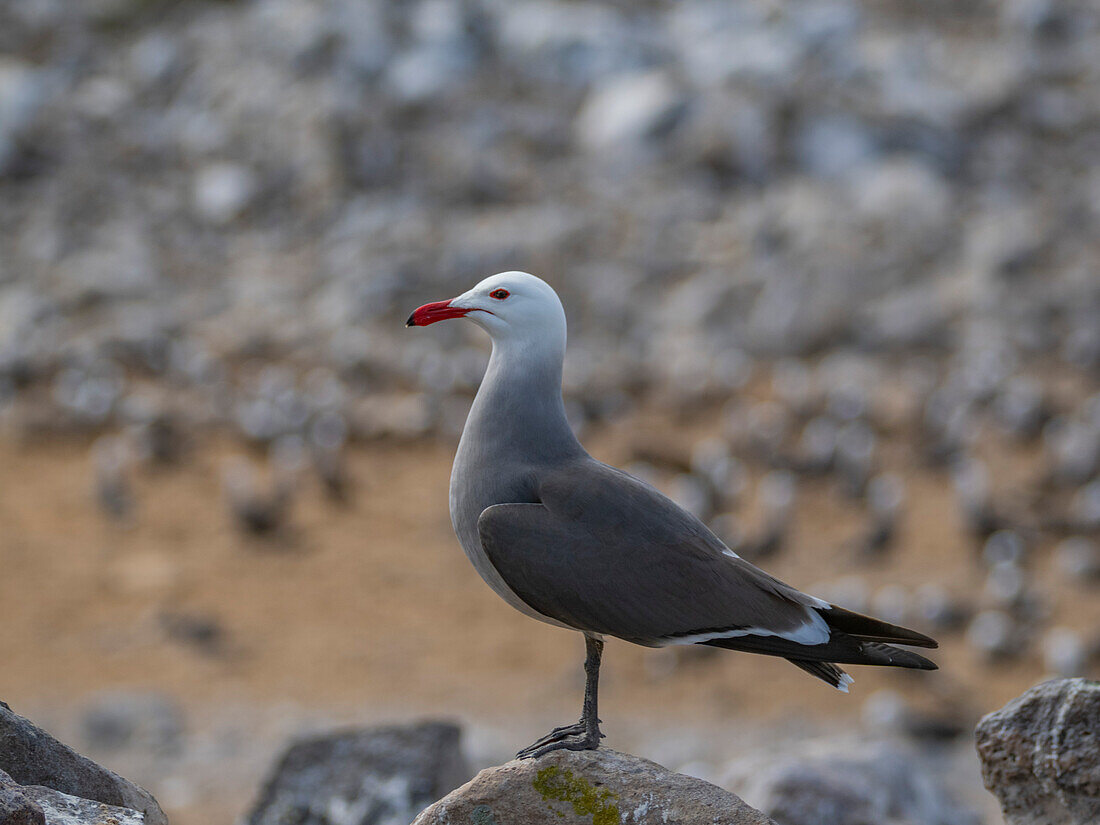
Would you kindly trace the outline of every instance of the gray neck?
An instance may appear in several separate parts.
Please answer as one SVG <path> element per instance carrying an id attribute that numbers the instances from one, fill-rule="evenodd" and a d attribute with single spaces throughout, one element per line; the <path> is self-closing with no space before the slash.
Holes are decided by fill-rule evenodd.
<path id="1" fill-rule="evenodd" d="M 539 350 L 516 340 L 495 341 L 486 372 L 471 409 L 463 434 L 463 441 L 473 440 L 489 456 L 535 462 L 585 454 L 567 421 L 561 391 L 564 345 Z"/>

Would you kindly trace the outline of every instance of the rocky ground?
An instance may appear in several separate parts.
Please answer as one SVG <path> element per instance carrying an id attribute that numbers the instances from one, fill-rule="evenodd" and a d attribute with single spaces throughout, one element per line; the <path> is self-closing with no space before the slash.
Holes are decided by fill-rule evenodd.
<path id="1" fill-rule="evenodd" d="M 651 761 L 607 748 L 577 752 L 562 749 L 536 759 L 511 760 L 472 776 L 460 725 L 428 720 L 412 724 L 346 728 L 296 739 L 270 768 L 250 810 L 237 821 L 258 825 L 298 822 L 313 825 L 491 825 L 510 822 L 591 825 L 655 825 L 671 821 L 693 825 L 979 825 L 984 818 L 958 795 L 965 777 L 958 775 L 959 750 L 942 742 L 906 743 L 894 732 L 880 730 L 871 736 L 834 735 L 819 740 L 787 739 L 773 727 L 764 740 L 742 743 L 746 754 L 712 781 L 671 771 Z M 981 720 L 975 733 L 984 786 L 1000 801 L 1007 825 L 1085 825 L 1095 821 L 1100 802 L 1097 761 L 1092 739 L 1100 709 L 1100 684 L 1084 679 L 1057 679 L 1040 684 Z M 0 702 L 0 821 L 8 825 L 166 825 L 165 813 L 147 791 L 76 752 Z M 753 808 L 729 789 L 750 797 Z M 114 731 L 125 718 L 116 714 Z"/>
<path id="2" fill-rule="evenodd" d="M 649 478 L 708 521 L 740 553 L 816 594 L 918 626 L 943 640 L 942 671 L 925 679 L 858 672 L 855 698 L 825 696 L 782 662 L 614 648 L 608 658 L 608 705 L 630 747 L 671 766 L 723 772 L 749 719 L 801 718 L 807 732 L 850 721 L 949 738 L 1045 675 L 1097 672 L 1100 488 L 1100 19 L 1095 3 L 1046 0 L 939 2 L 619 2 L 390 0 L 0 0 L 0 618 L 0 695 L 73 733 L 73 741 L 133 766 L 178 822 L 239 815 L 246 802 L 226 790 L 258 775 L 289 734 L 325 724 L 442 712 L 472 721 L 475 752 L 485 765 L 575 714 L 579 656 L 574 639 L 514 615 L 482 586 L 453 545 L 445 510 L 449 456 L 485 360 L 484 342 L 461 324 L 403 330 L 414 305 L 456 294 L 490 272 L 520 267 L 547 277 L 564 297 L 571 329 L 565 391 L 571 417 L 597 455 Z M 175 743 L 153 760 L 130 729 Z M 240 719 L 261 733 L 248 745 Z"/>
<path id="3" fill-rule="evenodd" d="M 1009 417 L 1045 388 L 1013 378 L 1052 361 L 1094 377 L 1100 358 L 1096 231 L 1100 213 L 1095 148 L 1100 102 L 1095 55 L 1100 27 L 1093 3 L 1031 1 L 910 4 L 889 2 L 611 3 L 362 0 L 213 2 L 11 0 L 0 5 L 0 387 L 9 427 L 108 426 L 172 413 L 190 424 L 220 424 L 260 442 L 304 432 L 319 414 L 335 411 L 353 436 L 454 432 L 484 356 L 457 328 L 409 338 L 399 324 L 421 299 L 448 297 L 486 274 L 506 268 L 529 269 L 550 278 L 566 300 L 573 332 L 569 391 L 578 420 L 612 415 L 648 389 L 688 403 L 700 392 L 728 393 L 743 382 L 754 357 L 852 352 L 904 374 L 923 401 L 937 386 L 956 430 L 967 431 L 984 402 L 1006 390 Z M 865 378 L 853 368 L 823 375 L 831 386 Z"/>

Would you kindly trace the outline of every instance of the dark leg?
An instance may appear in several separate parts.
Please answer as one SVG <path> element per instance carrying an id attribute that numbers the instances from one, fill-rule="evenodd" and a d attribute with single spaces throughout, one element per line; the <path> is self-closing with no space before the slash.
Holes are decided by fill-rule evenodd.
<path id="1" fill-rule="evenodd" d="M 586 678 L 586 682 L 582 714 L 578 723 L 557 728 L 518 753 L 517 758 L 536 758 L 552 751 L 561 749 L 576 750 L 593 750 L 598 748 L 599 740 L 603 737 L 599 729 L 598 708 L 598 682 L 603 646 L 602 639 L 586 635 L 586 658 L 584 666 Z"/>

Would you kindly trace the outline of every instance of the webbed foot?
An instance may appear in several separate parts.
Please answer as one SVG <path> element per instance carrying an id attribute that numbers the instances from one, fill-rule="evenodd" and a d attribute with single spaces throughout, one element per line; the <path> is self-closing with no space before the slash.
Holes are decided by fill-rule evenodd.
<path id="1" fill-rule="evenodd" d="M 563 749 L 576 751 L 597 749 L 600 741 L 604 736 L 595 725 L 590 731 L 583 720 L 573 725 L 556 728 L 548 734 L 517 753 L 516 758 L 520 759 L 537 758 L 553 751 Z"/>

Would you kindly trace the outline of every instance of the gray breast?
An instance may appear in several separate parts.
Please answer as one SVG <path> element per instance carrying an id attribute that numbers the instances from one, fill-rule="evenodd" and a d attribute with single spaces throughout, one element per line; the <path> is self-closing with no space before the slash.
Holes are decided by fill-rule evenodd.
<path id="1" fill-rule="evenodd" d="M 452 471 L 449 494 L 449 506 L 452 524 L 465 554 L 484 581 L 512 607 L 530 617 L 561 627 L 567 626 L 532 609 L 515 594 L 492 565 L 482 547 L 477 526 L 478 519 L 482 511 L 493 504 L 537 501 L 534 486 L 534 474 L 530 467 L 519 462 L 499 459 L 487 460 L 485 456 L 473 456 L 465 435 L 458 449 Z"/>

